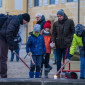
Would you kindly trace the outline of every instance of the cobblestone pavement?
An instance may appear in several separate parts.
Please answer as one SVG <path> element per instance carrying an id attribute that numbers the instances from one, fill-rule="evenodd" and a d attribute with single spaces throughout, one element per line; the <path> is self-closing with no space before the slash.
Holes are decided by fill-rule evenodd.
<path id="1" fill-rule="evenodd" d="M 14 57 L 14 61 L 12 62 L 10 62 L 11 55 L 9 50 L 8 55 L 8 63 L 7 61 L 8 69 L 8 78 L 29 78 L 29 69 L 21 62 L 23 61 L 16 62 L 16 56 Z M 27 56 L 24 60 L 24 58 L 26 54 L 25 49 L 21 49 L 20 52 L 20 56 L 29 66 L 30 64 L 30 57 Z M 53 63 L 54 61 L 50 59 L 50 64 L 53 68 L 49 73 L 49 78 L 53 78 L 54 74 L 57 72 L 56 69 L 56 65 L 53 65 Z M 43 73 L 43 78 L 44 76 L 44 71 Z M 78 63 L 80 63 L 79 61 Z M 78 75 L 79 75 L 79 74 L 78 73 Z"/>

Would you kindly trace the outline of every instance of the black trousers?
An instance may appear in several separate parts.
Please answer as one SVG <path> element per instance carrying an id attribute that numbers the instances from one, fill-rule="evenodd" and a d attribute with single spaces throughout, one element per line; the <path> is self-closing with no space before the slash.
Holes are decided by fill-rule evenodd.
<path id="1" fill-rule="evenodd" d="M 50 53 L 46 53 L 43 57 L 42 55 L 42 61 L 41 68 L 43 68 L 43 64 L 44 64 L 46 69 L 47 67 L 48 69 L 49 65 Z"/>
<path id="2" fill-rule="evenodd" d="M 7 61 L 8 49 L 8 44 L 4 41 L 0 39 L 0 74 L 1 78 L 7 78 Z"/>

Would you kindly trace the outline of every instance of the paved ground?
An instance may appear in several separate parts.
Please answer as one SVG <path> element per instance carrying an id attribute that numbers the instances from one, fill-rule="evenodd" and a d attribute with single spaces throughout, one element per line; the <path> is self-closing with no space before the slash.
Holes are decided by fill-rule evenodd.
<path id="1" fill-rule="evenodd" d="M 8 78 L 29 78 L 29 70 L 21 61 L 17 62 L 16 61 L 16 57 L 15 57 L 13 62 L 10 62 L 10 57 L 11 59 L 10 52 L 9 50 L 8 59 L 8 63 L 7 61 L 8 65 Z M 29 66 L 30 64 L 30 58 L 28 57 L 27 56 L 25 60 L 24 57 L 26 54 L 25 49 L 21 49 L 20 52 L 20 56 Z M 54 74 L 57 72 L 56 69 L 56 65 L 53 65 L 53 63 L 54 61 L 50 59 L 50 65 L 54 68 L 50 71 L 49 76 L 49 78 L 53 78 Z M 80 62 L 72 62 L 73 66 L 72 69 L 75 69 L 73 68 L 78 69 L 79 69 L 80 65 L 79 67 Z M 43 72 L 43 76 L 44 78 L 44 74 Z M 66 68 L 68 67 L 67 65 Z M 79 73 L 78 74 L 79 76 Z"/>

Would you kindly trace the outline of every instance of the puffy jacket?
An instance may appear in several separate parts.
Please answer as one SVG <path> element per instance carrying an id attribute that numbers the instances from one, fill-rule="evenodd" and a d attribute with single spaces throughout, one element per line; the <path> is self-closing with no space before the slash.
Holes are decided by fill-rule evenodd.
<path id="1" fill-rule="evenodd" d="M 41 19 L 36 23 L 41 25 L 41 31 L 44 27 L 45 22 L 46 23 L 44 15 L 42 15 Z"/>
<path id="2" fill-rule="evenodd" d="M 35 37 L 32 33 L 31 36 L 28 37 L 28 40 L 26 46 L 26 51 L 27 53 L 31 51 L 32 53 L 32 55 L 42 55 L 46 53 L 46 50 L 45 43 L 43 35 L 39 35 L 38 37 Z"/>
<path id="3" fill-rule="evenodd" d="M 1 39 L 8 43 L 9 46 L 13 46 L 14 42 L 14 38 L 17 36 L 19 29 L 20 24 L 23 24 L 23 20 L 22 15 L 17 15 L 19 16 L 13 16 L 9 17 L 3 25 L 0 31 L 0 39 Z"/>
<path id="4" fill-rule="evenodd" d="M 75 34 L 74 33 L 72 44 L 70 50 L 70 54 L 73 55 L 74 55 L 74 53 L 78 44 L 79 48 L 79 49 L 80 53 L 79 51 L 80 55 L 81 56 L 85 56 L 85 49 L 83 45 L 82 38 L 83 37 L 80 37 Z"/>
<path id="5" fill-rule="evenodd" d="M 56 45 L 57 48 L 66 48 L 68 44 L 69 45 L 70 45 L 72 41 L 73 35 L 75 31 L 74 24 L 73 20 L 69 19 L 68 18 L 65 14 L 63 21 L 62 19 L 61 23 L 60 21 L 56 21 L 53 25 L 52 36 L 52 41 L 54 41 Z"/>
<path id="6" fill-rule="evenodd" d="M 46 53 L 51 53 L 51 49 L 50 44 L 51 40 L 51 36 L 47 36 L 43 35 L 44 37 L 46 49 Z"/>

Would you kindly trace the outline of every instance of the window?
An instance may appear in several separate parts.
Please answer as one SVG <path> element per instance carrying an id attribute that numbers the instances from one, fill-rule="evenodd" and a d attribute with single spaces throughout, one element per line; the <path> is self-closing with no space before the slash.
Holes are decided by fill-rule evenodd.
<path id="1" fill-rule="evenodd" d="M 67 0 L 67 2 L 73 2 L 73 0 Z"/>
<path id="2" fill-rule="evenodd" d="M 48 5 L 48 0 L 45 0 L 44 2 L 45 6 Z"/>
<path id="3" fill-rule="evenodd" d="M 2 0 L 0 0 L 0 7 L 2 7 Z"/>
<path id="4" fill-rule="evenodd" d="M 32 8 L 33 6 L 33 0 L 29 0 L 29 8 Z"/>
<path id="5" fill-rule="evenodd" d="M 34 6 L 39 6 L 39 0 L 34 0 Z"/>
<path id="6" fill-rule="evenodd" d="M 50 0 L 50 4 L 55 4 L 55 0 Z"/>
<path id="7" fill-rule="evenodd" d="M 15 10 L 23 10 L 23 0 L 15 0 Z"/>

